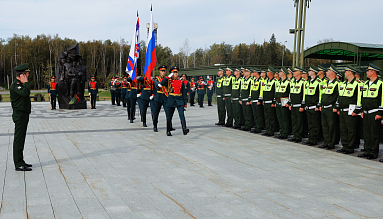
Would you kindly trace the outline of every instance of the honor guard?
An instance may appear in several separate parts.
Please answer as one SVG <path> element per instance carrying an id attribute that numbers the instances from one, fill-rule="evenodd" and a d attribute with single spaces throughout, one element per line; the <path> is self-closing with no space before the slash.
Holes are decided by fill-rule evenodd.
<path id="1" fill-rule="evenodd" d="M 121 83 L 121 98 L 123 105 L 123 107 L 126 107 L 126 100 L 127 84 L 127 77 L 125 77 L 127 76 L 123 77 L 123 81 Z"/>
<path id="2" fill-rule="evenodd" d="M 276 114 L 278 119 L 279 125 L 279 130 L 280 134 L 274 137 L 276 138 L 283 139 L 287 139 L 289 132 L 289 122 L 290 124 L 289 116 L 290 112 L 288 107 L 286 104 L 289 99 L 290 91 L 290 82 L 287 77 L 288 70 L 286 68 L 282 67 L 279 73 L 280 80 L 276 83 L 275 93 L 276 109 Z"/>
<path id="3" fill-rule="evenodd" d="M 379 145 L 380 131 L 381 121 L 383 113 L 383 100 L 382 102 L 383 94 L 383 84 L 382 80 L 378 78 L 379 73 L 382 71 L 379 67 L 371 63 L 370 62 L 366 75 L 369 80 L 365 82 L 362 88 L 362 112 L 363 124 L 364 148 L 364 153 L 358 155 L 358 157 L 367 157 L 367 159 L 373 159 L 377 158 L 379 151 Z"/>
<path id="4" fill-rule="evenodd" d="M 139 82 L 137 82 L 137 78 L 129 78 L 131 77 L 127 78 L 127 81 L 130 82 L 131 86 L 131 91 L 129 92 L 130 104 L 130 123 L 133 123 L 133 121 L 135 118 L 136 105 L 137 99 L 141 94 L 140 95 L 141 87 L 141 86 Z"/>
<path id="5" fill-rule="evenodd" d="M 128 79 L 131 77 L 129 76 L 131 75 L 127 74 L 126 79 L 127 85 L 127 89 L 125 97 L 126 101 L 126 104 L 128 116 L 128 120 L 131 120 L 131 118 L 136 119 L 132 117 L 131 116 L 131 103 L 130 96 L 131 88 L 131 84 Z"/>
<path id="6" fill-rule="evenodd" d="M 186 136 L 189 131 L 186 126 L 186 120 L 184 114 L 184 109 L 187 105 L 187 94 L 186 90 L 182 81 L 178 79 L 178 73 L 179 69 L 176 65 L 170 69 L 170 75 L 165 78 L 161 81 L 161 86 L 168 86 L 169 95 L 167 101 L 168 112 L 167 119 L 167 136 L 172 136 L 171 132 L 172 130 L 172 118 L 176 107 L 180 118 L 183 132 Z"/>
<path id="7" fill-rule="evenodd" d="M 95 80 L 95 77 L 93 76 L 91 76 L 91 80 L 88 85 L 88 90 L 90 98 L 91 105 L 91 109 L 96 109 L 96 101 L 98 94 L 98 84 Z"/>
<path id="8" fill-rule="evenodd" d="M 322 94 L 320 98 L 320 104 L 322 128 L 323 131 L 324 143 L 321 147 L 320 145 L 319 148 L 334 149 L 336 143 L 337 145 L 336 139 L 337 117 L 336 102 L 338 98 L 339 91 L 338 86 L 340 85 L 340 81 L 335 76 L 340 72 L 333 64 L 328 69 L 326 73 L 328 79 L 325 83 L 321 88 L 322 90 Z"/>
<path id="9" fill-rule="evenodd" d="M 243 114 L 242 107 L 239 101 L 240 101 L 240 95 L 242 80 L 243 79 L 241 76 L 241 70 L 237 69 L 234 70 L 234 75 L 235 77 L 232 83 L 232 91 L 231 95 L 232 99 L 233 115 L 234 119 L 234 129 L 241 129 L 244 124 L 244 119 Z"/>
<path id="10" fill-rule="evenodd" d="M 116 89 L 114 85 L 116 80 L 114 75 L 113 77 L 112 75 L 112 78 L 109 84 L 107 85 L 110 87 L 111 99 L 112 105 L 115 105 L 115 93 Z"/>
<path id="11" fill-rule="evenodd" d="M 12 119 L 15 124 L 13 144 L 13 159 L 16 171 L 31 171 L 32 164 L 25 163 L 23 153 L 27 128 L 29 120 L 29 115 L 31 112 L 30 90 L 30 86 L 28 82 L 29 70 L 29 66 L 27 62 L 14 68 L 16 71 L 16 80 L 11 84 L 10 89 L 10 93 L 11 105 L 13 110 Z"/>
<path id="12" fill-rule="evenodd" d="M 217 73 L 216 96 L 217 94 L 217 103 L 218 119 L 218 123 L 215 123 L 215 125 L 225 125 L 225 120 L 226 114 L 224 97 L 223 90 L 223 83 L 224 79 L 223 74 L 224 74 L 224 70 L 220 68 Z"/>
<path id="13" fill-rule="evenodd" d="M 263 108 L 262 101 L 260 98 L 260 92 L 261 94 L 263 88 L 262 84 L 264 83 L 263 79 L 260 75 L 261 70 L 256 68 L 254 68 L 252 75 L 251 88 L 250 92 L 252 109 L 253 113 L 254 123 L 254 128 L 256 128 L 250 132 L 255 133 L 260 133 L 264 126 L 264 113 Z"/>
<path id="14" fill-rule="evenodd" d="M 136 80 L 141 83 L 142 91 L 141 96 L 142 106 L 141 119 L 143 123 L 143 127 L 147 127 L 146 120 L 147 109 L 148 109 L 150 98 L 152 98 L 152 83 L 151 78 L 141 77 L 140 77 Z"/>
<path id="15" fill-rule="evenodd" d="M 212 98 L 214 91 L 214 84 L 213 77 L 211 76 L 209 76 L 209 80 L 207 82 L 207 92 L 208 102 L 208 106 L 212 106 Z"/>
<path id="16" fill-rule="evenodd" d="M 187 75 L 186 74 L 182 74 L 181 76 L 181 80 L 183 81 L 187 94 L 187 97 L 189 97 L 190 93 L 190 83 L 187 79 Z"/>
<path id="17" fill-rule="evenodd" d="M 51 81 L 49 85 L 48 86 L 48 92 L 50 99 L 51 106 L 51 110 L 56 110 L 56 98 L 58 95 L 58 85 L 57 87 L 58 83 L 55 80 L 55 76 L 51 76 Z"/>
<path id="18" fill-rule="evenodd" d="M 150 102 L 151 116 L 152 121 L 153 121 L 155 110 L 155 101 L 154 99 L 157 94 L 157 90 L 154 86 L 154 77 L 152 77 L 151 80 L 152 90 L 152 94 L 149 99 L 150 99 L 149 104 Z"/>
<path id="19" fill-rule="evenodd" d="M 277 81 L 278 80 L 274 78 L 274 74 L 276 71 L 273 67 L 269 67 L 267 71 L 267 75 L 266 79 L 263 83 L 263 88 L 260 97 L 262 99 L 264 108 L 265 123 L 266 127 L 266 132 L 261 135 L 268 136 L 274 136 L 275 128 L 276 117 L 275 104 L 275 89 Z"/>
<path id="20" fill-rule="evenodd" d="M 120 81 L 118 76 L 116 76 L 116 82 L 114 84 L 115 89 L 116 87 L 115 94 L 117 106 L 122 106 L 120 105 L 121 101 L 121 88 L 122 86 L 121 81 Z"/>
<path id="21" fill-rule="evenodd" d="M 319 139 L 319 135 L 321 128 L 320 113 L 320 109 L 319 100 L 321 93 L 321 86 L 322 80 L 317 76 L 319 69 L 312 65 L 309 70 L 308 73 L 311 79 L 306 83 L 306 87 L 303 99 L 304 105 L 306 112 L 308 127 L 308 141 L 301 143 L 310 146 L 316 145 Z"/>
<path id="22" fill-rule="evenodd" d="M 225 126 L 228 127 L 233 127 L 233 110 L 231 94 L 232 92 L 232 85 L 235 78 L 232 74 L 232 69 L 228 68 L 226 68 L 226 75 L 223 80 L 223 90 L 224 98 L 223 98 L 225 102 L 227 116 L 227 120 Z"/>
<path id="23" fill-rule="evenodd" d="M 197 83 L 197 87 L 198 91 L 197 89 L 198 97 L 198 103 L 201 109 L 202 108 L 203 108 L 204 97 L 206 93 L 206 85 L 207 85 L 205 81 L 204 82 L 202 75 L 201 77 L 200 75 L 199 80 Z"/>
<path id="24" fill-rule="evenodd" d="M 194 78 L 194 77 L 191 78 L 190 87 L 190 106 L 195 106 L 194 104 L 195 98 L 196 88 L 196 84 Z"/>
<path id="25" fill-rule="evenodd" d="M 241 103 L 244 119 L 244 126 L 243 131 L 250 131 L 252 126 L 254 125 L 254 120 L 253 116 L 251 102 L 252 104 L 251 95 L 251 85 L 252 80 L 250 76 L 251 73 L 249 69 L 245 69 L 244 77 L 242 81 L 240 92 L 240 105 Z"/>
<path id="26" fill-rule="evenodd" d="M 340 125 L 340 136 L 342 145 L 342 149 L 336 151 L 341 153 L 348 154 L 354 153 L 354 148 L 355 144 L 358 118 L 358 114 L 356 112 L 361 112 L 361 100 L 362 92 L 360 88 L 360 83 L 355 79 L 355 74 L 358 70 L 350 66 L 346 66 L 344 76 L 346 80 L 338 85 L 339 93 L 337 104 L 337 110 L 339 117 Z"/>
<path id="27" fill-rule="evenodd" d="M 160 75 L 155 77 L 154 82 L 154 86 L 157 90 L 157 93 L 154 98 L 155 102 L 155 112 L 153 118 L 153 128 L 154 132 L 158 132 L 158 131 L 157 127 L 159 114 L 161 110 L 162 105 L 163 106 L 165 113 L 167 119 L 168 113 L 167 103 L 168 93 L 168 86 L 162 86 L 161 82 L 163 81 L 166 75 L 167 66 L 163 65 L 158 68 Z"/>

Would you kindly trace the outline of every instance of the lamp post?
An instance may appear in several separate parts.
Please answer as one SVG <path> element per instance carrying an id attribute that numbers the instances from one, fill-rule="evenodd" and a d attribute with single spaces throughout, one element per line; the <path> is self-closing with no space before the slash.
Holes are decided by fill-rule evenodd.
<path id="1" fill-rule="evenodd" d="M 285 43 L 288 41 L 285 41 L 283 45 L 282 52 L 282 66 L 284 66 L 284 57 L 285 47 Z"/>
<path id="2" fill-rule="evenodd" d="M 14 80 L 13 73 L 13 64 L 12 60 L 14 56 L 16 60 L 16 56 L 19 56 L 17 55 L 12 55 L 11 58 L 11 69 L 10 67 L 11 71 L 12 84 Z"/>

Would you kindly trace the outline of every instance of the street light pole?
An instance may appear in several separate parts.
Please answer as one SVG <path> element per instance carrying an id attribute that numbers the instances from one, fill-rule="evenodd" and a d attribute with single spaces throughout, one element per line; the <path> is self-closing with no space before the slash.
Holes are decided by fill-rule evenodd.
<path id="1" fill-rule="evenodd" d="M 285 47 L 285 43 L 288 41 L 285 41 L 282 49 L 282 66 L 284 66 L 284 57 Z"/>
<path id="2" fill-rule="evenodd" d="M 12 61 L 13 57 L 17 58 L 15 57 L 19 55 L 12 55 L 11 58 L 11 69 L 10 67 L 11 71 L 12 82 L 12 84 L 14 80 L 13 73 L 13 61 L 12 63 L 13 59 Z"/>

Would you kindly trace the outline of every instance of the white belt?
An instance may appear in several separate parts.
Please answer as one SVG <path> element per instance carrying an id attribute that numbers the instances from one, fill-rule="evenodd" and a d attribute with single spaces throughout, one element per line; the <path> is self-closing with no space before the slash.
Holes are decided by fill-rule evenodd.
<path id="1" fill-rule="evenodd" d="M 275 103 L 280 106 L 281 106 L 281 103 Z"/>
<path id="2" fill-rule="evenodd" d="M 224 94 L 224 96 L 231 96 L 231 94 Z"/>
<path id="3" fill-rule="evenodd" d="M 301 104 L 293 104 L 292 107 L 301 107 Z"/>
<path id="4" fill-rule="evenodd" d="M 306 108 L 309 109 L 309 110 L 317 108 L 316 106 L 310 106 Z"/>
<path id="5" fill-rule="evenodd" d="M 257 100 L 252 100 L 252 102 L 256 103 L 257 102 L 259 101 Z"/>
<path id="6" fill-rule="evenodd" d="M 332 107 L 333 107 L 332 103 L 331 105 L 323 106 L 324 110 L 325 109 Z"/>
<path id="7" fill-rule="evenodd" d="M 239 98 L 232 98 L 232 100 L 239 100 Z"/>
<path id="8" fill-rule="evenodd" d="M 242 101 L 248 101 L 249 99 L 247 97 L 246 99 L 242 99 Z"/>
<path id="9" fill-rule="evenodd" d="M 217 95 L 217 97 L 221 97 L 221 95 Z"/>
<path id="10" fill-rule="evenodd" d="M 369 114 L 374 113 L 379 111 L 379 109 L 371 109 L 373 110 L 365 111 L 364 112 L 364 113 Z"/>
<path id="11" fill-rule="evenodd" d="M 349 108 L 344 108 L 346 109 L 341 109 L 339 110 L 345 112 L 349 111 Z"/>
<path id="12" fill-rule="evenodd" d="M 272 103 L 272 101 L 264 101 L 265 104 Z"/>

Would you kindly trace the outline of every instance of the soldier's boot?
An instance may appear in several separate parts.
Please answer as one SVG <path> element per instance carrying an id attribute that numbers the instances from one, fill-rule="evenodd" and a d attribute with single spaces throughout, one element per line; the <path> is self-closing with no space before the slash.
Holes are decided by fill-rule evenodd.
<path id="1" fill-rule="evenodd" d="M 123 107 L 126 107 L 126 100 L 124 99 L 122 100 L 123 104 Z"/>
<path id="2" fill-rule="evenodd" d="M 158 121 L 157 120 L 153 120 L 153 128 L 154 132 L 158 132 L 157 125 Z"/>
<path id="3" fill-rule="evenodd" d="M 177 129 L 174 129 L 172 125 L 172 120 L 170 123 L 170 129 L 171 131 L 175 131 Z"/>
<path id="4" fill-rule="evenodd" d="M 208 106 L 212 106 L 212 100 L 208 100 Z"/>
<path id="5" fill-rule="evenodd" d="M 143 127 L 147 127 L 146 120 L 146 114 L 144 114 L 142 115 L 143 119 L 142 117 L 143 123 Z"/>
<path id="6" fill-rule="evenodd" d="M 187 134 L 189 131 L 189 129 L 187 129 L 186 124 L 186 120 L 184 119 L 182 120 L 181 121 L 182 128 L 183 132 L 183 135 L 187 135 Z"/>
<path id="7" fill-rule="evenodd" d="M 133 123 L 134 118 L 135 114 L 134 110 L 131 114 L 130 121 L 130 123 Z"/>
<path id="8" fill-rule="evenodd" d="M 128 115 L 128 120 L 131 120 L 131 115 L 130 110 L 127 111 Z"/>
<path id="9" fill-rule="evenodd" d="M 171 131 L 171 122 L 167 122 L 167 126 L 166 124 L 167 130 L 167 134 L 166 132 L 167 136 L 172 136 Z"/>

